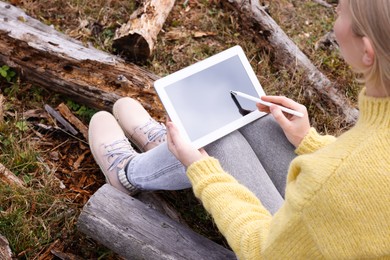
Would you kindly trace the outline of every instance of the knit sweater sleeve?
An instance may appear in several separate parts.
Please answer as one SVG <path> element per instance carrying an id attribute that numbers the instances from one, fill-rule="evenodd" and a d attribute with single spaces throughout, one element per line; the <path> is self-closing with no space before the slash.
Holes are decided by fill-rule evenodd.
<path id="1" fill-rule="evenodd" d="M 263 206 L 256 196 L 244 186 L 240 184 L 231 176 L 225 172 L 215 158 L 210 157 L 194 163 L 188 168 L 187 175 L 192 183 L 195 196 L 201 200 L 205 208 L 213 217 L 218 227 L 239 259 L 259 259 L 263 247 L 266 241 L 272 216 Z"/>
<path id="2" fill-rule="evenodd" d="M 334 142 L 336 139 L 336 137 L 329 135 L 321 135 L 313 128 L 311 128 L 300 144 L 295 151 L 297 155 L 312 153 L 325 146 L 329 144 Z"/>

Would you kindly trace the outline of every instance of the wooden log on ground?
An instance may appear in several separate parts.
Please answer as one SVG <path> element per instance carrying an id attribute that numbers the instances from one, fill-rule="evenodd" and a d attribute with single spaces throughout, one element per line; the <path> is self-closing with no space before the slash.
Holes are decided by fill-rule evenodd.
<path id="1" fill-rule="evenodd" d="M 128 63 L 117 57 L 91 47 L 86 47 L 81 43 L 28 16 L 20 9 L 7 3 L 0 1 L 0 64 L 5 64 L 20 71 L 22 76 L 32 83 L 46 88 L 53 92 L 63 94 L 70 97 L 77 102 L 99 109 L 110 110 L 114 102 L 121 96 L 130 96 L 139 100 L 156 119 L 164 120 L 164 111 L 154 90 L 153 83 L 158 77 L 144 69 L 133 64 Z"/>
<path id="2" fill-rule="evenodd" d="M 81 43 L 26 15 L 22 10 L 11 5 L 0 1 L 0 63 L 19 70 L 22 76 L 31 83 L 44 87 L 50 91 L 68 96 L 77 102 L 96 109 L 111 110 L 114 102 L 122 96 L 129 96 L 138 100 L 154 118 L 161 121 L 165 121 L 165 113 L 152 85 L 159 77 L 133 64 L 127 62 L 115 56 L 98 50 L 92 47 L 86 47 Z M 151 205 L 165 212 L 176 219 L 180 218 L 168 205 L 160 206 L 164 202 L 154 194 L 145 194 L 143 199 L 148 200 Z"/>
<path id="3" fill-rule="evenodd" d="M 91 47 L 87 47 L 28 16 L 21 10 L 7 3 L 0 2 L 0 63 L 19 69 L 30 82 L 47 88 L 53 91 L 69 96 L 76 101 L 91 107 L 110 110 L 113 103 L 121 96 L 130 96 L 138 99 L 155 118 L 162 121 L 165 113 L 152 87 L 153 82 L 159 77 L 133 64 L 129 64 L 117 57 L 95 49 Z M 345 98 L 340 95 L 330 80 L 320 72 L 287 36 L 268 14 L 264 11 L 257 1 L 237 0 L 229 0 L 236 5 L 245 17 L 251 16 L 254 22 L 261 26 L 263 34 L 271 44 L 278 58 L 293 72 L 302 71 L 307 80 L 316 92 L 336 107 L 347 123 L 352 123 L 356 120 L 358 112 L 349 103 Z M 311 88 L 306 88 L 307 92 Z"/>
<path id="4" fill-rule="evenodd" d="M 259 1 L 237 0 L 229 0 L 229 2 L 234 4 L 235 8 L 239 10 L 242 16 L 247 19 L 249 16 L 253 23 L 257 24 L 261 29 L 261 34 L 270 44 L 275 54 L 277 61 L 287 68 L 293 73 L 302 71 L 304 76 L 307 81 L 320 96 L 334 105 L 337 109 L 339 114 L 342 115 L 347 123 L 354 123 L 358 116 L 358 111 L 348 101 L 348 100 L 339 93 L 336 86 L 321 72 L 316 68 L 308 58 L 284 32 L 260 4 Z M 306 88 L 306 92 L 310 89 Z"/>
<path id="5" fill-rule="evenodd" d="M 196 260 L 207 259 L 236 259 L 235 254 L 229 250 L 196 233 L 187 227 L 178 223 L 150 208 L 141 202 L 115 189 L 111 186 L 106 184 L 97 191 L 90 199 L 84 207 L 79 217 L 77 225 L 79 230 L 95 239 L 118 254 L 128 259 L 171 259 L 192 259 Z"/>
<path id="6" fill-rule="evenodd" d="M 154 48 L 157 36 L 161 29 L 175 2 L 175 0 L 145 0 L 139 8 L 130 16 L 130 20 L 125 24 L 124 24 L 116 31 L 113 46 L 117 53 L 132 61 L 145 61 L 151 54 Z"/>

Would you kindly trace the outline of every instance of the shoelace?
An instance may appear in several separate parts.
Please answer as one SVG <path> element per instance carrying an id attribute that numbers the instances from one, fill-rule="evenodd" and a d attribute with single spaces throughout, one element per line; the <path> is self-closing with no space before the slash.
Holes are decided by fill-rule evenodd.
<path id="1" fill-rule="evenodd" d="M 147 135 L 148 142 L 144 145 L 146 145 L 151 142 L 160 141 L 160 142 L 164 140 L 165 140 L 166 133 L 166 129 L 164 124 L 157 123 L 157 122 L 152 119 L 151 120 L 147 122 L 144 126 L 140 127 L 140 129 L 145 129 L 144 131 L 145 135 Z"/>
<path id="2" fill-rule="evenodd" d="M 114 159 L 112 163 L 110 165 L 108 169 L 109 171 L 115 168 L 120 164 L 125 161 L 134 157 L 135 156 L 135 152 L 127 139 L 120 139 L 108 145 L 105 145 L 106 148 L 110 147 L 110 149 L 106 149 L 109 151 L 105 154 L 108 157 L 113 157 Z"/>

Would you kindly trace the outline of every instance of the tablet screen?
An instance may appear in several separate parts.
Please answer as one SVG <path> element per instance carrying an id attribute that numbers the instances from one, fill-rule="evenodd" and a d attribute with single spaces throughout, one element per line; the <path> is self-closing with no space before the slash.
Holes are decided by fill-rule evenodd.
<path id="1" fill-rule="evenodd" d="M 173 122 L 179 126 L 186 133 L 187 137 L 191 142 L 195 142 L 197 147 L 200 147 L 211 142 L 261 116 L 257 110 L 255 102 L 230 94 L 230 90 L 239 91 L 257 97 L 263 94 L 262 88 L 257 80 L 253 81 L 254 71 L 250 68 L 252 79 L 248 71 L 248 67 L 244 66 L 242 59 L 239 55 L 232 54 L 232 55 L 222 59 L 215 63 L 210 63 L 203 69 L 200 65 L 191 73 L 182 77 L 177 77 L 177 80 L 173 80 L 163 86 L 164 95 L 160 96 L 165 107 Z"/>

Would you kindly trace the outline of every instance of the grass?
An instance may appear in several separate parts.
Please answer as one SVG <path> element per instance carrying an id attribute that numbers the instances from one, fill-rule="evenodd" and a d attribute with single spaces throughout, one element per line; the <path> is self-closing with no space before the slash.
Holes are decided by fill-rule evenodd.
<path id="1" fill-rule="evenodd" d="M 18 188 L 0 183 L 0 206 L 0 233 L 7 237 L 11 246 L 12 251 L 18 259 L 40 259 L 44 256 L 51 256 L 49 259 L 53 257 L 49 251 L 57 244 L 56 250 L 67 250 L 72 252 L 76 249 L 76 253 L 89 259 L 97 259 L 102 256 L 109 258 L 113 257 L 113 253 L 101 246 L 91 241 L 89 246 L 86 241 L 84 241 L 81 249 L 77 244 L 80 240 L 87 240 L 76 233 L 75 226 L 79 212 L 79 205 L 71 202 L 60 194 L 64 191 L 59 190 L 58 181 L 48 176 L 43 179 L 39 177 L 39 183 L 40 188 L 34 187 Z M 67 241 L 70 237 L 73 241 L 65 245 L 61 241 Z"/>
<path id="2" fill-rule="evenodd" d="M 16 257 L 20 259 L 53 259 L 52 249 L 66 253 L 68 257 L 77 256 L 87 259 L 118 259 L 119 257 L 76 230 L 75 223 L 82 207 L 91 195 L 104 183 L 104 179 L 89 152 L 87 145 L 81 136 L 73 137 L 56 128 L 56 124 L 42 109 L 44 104 L 49 104 L 53 107 L 64 101 L 86 125 L 94 110 L 21 80 L 1 63 L 0 91 L 5 97 L 0 123 L 0 162 L 27 184 L 23 189 L 0 183 L 0 233 L 7 238 Z M 160 34 L 152 57 L 142 67 L 162 77 L 237 44 L 242 46 L 267 94 L 286 95 L 306 105 L 311 116 L 311 124 L 324 133 L 339 133 L 348 127 L 314 92 L 310 93 L 300 71 L 290 72 L 274 63 L 275 55 L 264 40 L 258 35 L 258 30 L 222 1 L 177 1 Z M 270 14 L 320 70 L 339 86 L 341 92 L 354 104 L 360 87 L 353 80 L 353 76 L 336 49 L 315 49 L 315 43 L 332 28 L 335 14 L 333 8 L 326 8 L 311 1 L 294 0 L 269 1 Z M 136 1 L 70 0 L 36 1 L 24 1 L 22 6 L 28 14 L 85 43 L 89 42 L 96 47 L 108 52 L 112 51 L 111 45 L 115 30 L 125 21 L 137 6 Z M 209 216 L 188 190 L 162 193 L 180 211 L 184 219 L 197 231 L 226 246 L 225 241 L 215 229 Z M 37 111 L 35 116 L 25 117 L 26 111 Z M 206 32 L 208 36 L 195 37 L 195 32 Z M 51 128 L 45 130 L 42 125 Z"/>
<path id="3" fill-rule="evenodd" d="M 25 255 L 27 258 L 37 247 L 41 248 L 53 242 L 53 240 L 58 239 L 61 233 L 61 228 L 66 229 L 66 225 L 71 222 L 63 212 L 59 210 L 62 208 L 69 208 L 65 201 L 56 198 L 54 192 L 49 185 L 43 186 L 41 190 L 36 190 L 29 188 L 17 188 L 1 184 L 0 189 L 2 195 L 0 200 L 2 207 L 0 227 L 1 233 L 6 235 L 9 239 L 13 252 L 19 252 L 18 256 Z M 70 216 L 74 215 L 73 211 L 69 211 Z"/>
<path id="4" fill-rule="evenodd" d="M 51 249 L 76 253 L 88 259 L 98 258 L 103 256 L 107 259 L 113 258 L 114 253 L 76 232 L 75 225 L 83 203 L 77 200 L 77 194 L 65 188 L 65 181 L 57 171 L 62 167 L 60 163 L 54 161 L 50 162 L 47 157 L 51 157 L 53 152 L 60 153 L 61 148 L 52 149 L 45 146 L 50 143 L 49 147 L 55 147 L 61 144 L 68 136 L 60 132 L 45 133 L 41 134 L 35 126 L 39 123 L 49 125 L 48 118 L 38 119 L 24 118 L 24 112 L 42 107 L 44 102 L 52 102 L 63 99 L 56 95 L 50 95 L 43 89 L 26 84 L 16 82 L 9 82 L 0 79 L 1 90 L 5 95 L 5 102 L 1 105 L 5 113 L 1 115 L 2 121 L 0 125 L 0 163 L 13 173 L 25 183 L 25 187 L 10 185 L 0 181 L 0 233 L 8 239 L 12 251 L 18 259 L 37 259 L 45 255 L 52 257 Z M 75 114 L 79 114 L 81 118 L 88 118 L 94 111 L 69 100 L 68 103 Z M 81 245 L 77 245 L 77 241 L 84 241 Z"/>
<path id="5" fill-rule="evenodd" d="M 63 219 L 59 220 L 60 215 L 57 211 L 55 206 L 61 200 L 55 199 L 55 195 L 58 190 L 53 188 L 52 177 L 42 166 L 38 159 L 40 151 L 36 151 L 36 146 L 31 140 L 28 123 L 20 117 L 18 111 L 14 111 L 13 116 L 7 116 L 0 126 L 0 162 L 8 168 L 12 172 L 26 183 L 26 188 L 20 188 L 0 182 L 0 233 L 6 236 L 9 240 L 13 251 L 26 256 L 38 246 L 47 244 L 59 234 L 58 230 L 52 228 L 54 223 L 69 223 Z M 6 110 L 10 112 L 12 105 L 5 103 Z"/>

